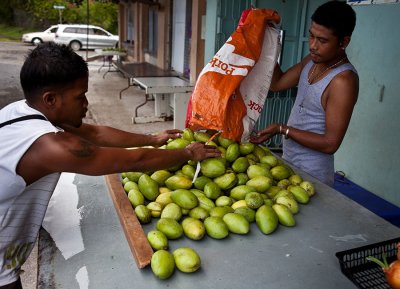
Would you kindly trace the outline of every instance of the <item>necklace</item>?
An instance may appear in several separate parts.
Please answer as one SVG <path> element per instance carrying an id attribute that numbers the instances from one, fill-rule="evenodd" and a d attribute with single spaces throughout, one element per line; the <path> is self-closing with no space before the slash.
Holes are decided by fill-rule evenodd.
<path id="1" fill-rule="evenodd" d="M 315 64 L 314 63 L 313 68 L 308 78 L 308 83 L 311 84 L 317 79 L 324 74 L 329 70 L 335 67 L 344 61 L 347 57 L 347 56 L 344 57 L 339 60 L 339 61 L 328 67 L 320 73 L 313 78 L 314 77 L 312 77 L 315 71 L 317 65 Z"/>
<path id="2" fill-rule="evenodd" d="M 306 95 L 308 91 L 312 82 L 319 78 L 329 70 L 335 67 L 344 61 L 347 57 L 347 56 L 344 57 L 339 60 L 339 61 L 328 67 L 320 73 L 313 78 L 314 77 L 312 77 L 315 71 L 317 65 L 314 64 L 314 65 L 310 74 L 308 78 L 308 82 L 309 86 L 308 85 Z M 305 96 L 299 106 L 299 112 L 302 112 L 304 105 L 303 105 L 305 98 Z"/>

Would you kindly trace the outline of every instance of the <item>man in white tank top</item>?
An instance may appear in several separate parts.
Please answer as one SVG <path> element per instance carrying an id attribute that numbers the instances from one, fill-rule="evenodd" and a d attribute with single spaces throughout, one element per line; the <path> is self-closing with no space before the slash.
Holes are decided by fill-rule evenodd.
<path id="1" fill-rule="evenodd" d="M 293 66 L 284 73 L 277 64 L 272 80 L 271 91 L 281 91 L 298 86 L 298 93 L 287 124 L 272 123 L 250 140 L 255 143 L 262 143 L 277 134 L 284 135 L 283 150 L 283 159 L 329 185 L 333 186 L 334 170 L 334 162 L 333 155 L 341 144 L 347 130 L 358 95 L 359 83 L 357 72 L 348 60 L 345 50 L 349 43 L 356 23 L 356 15 L 351 6 L 342 1 L 330 1 L 318 7 L 312 16 L 311 26 L 309 30 L 309 43 L 310 53 L 299 63 Z"/>
<path id="2" fill-rule="evenodd" d="M 147 146 L 162 146 L 168 139 L 180 136 L 181 130 L 169 130 L 156 135 L 145 135 L 126 132 L 109 127 L 91 125 L 81 122 L 86 115 L 88 104 L 86 94 L 88 87 L 88 70 L 86 62 L 68 47 L 46 42 L 31 51 L 23 65 L 20 76 L 25 99 L 11 104 L 0 110 L 0 284 L 0 288 L 22 288 L 19 278 L 20 268 L 30 253 L 37 237 L 49 200 L 58 180 L 60 171 L 91 175 L 103 175 L 128 171 L 149 171 L 169 168 L 190 160 L 200 161 L 206 158 L 221 156 L 219 150 L 215 147 L 197 143 L 193 143 L 184 149 L 170 150 L 143 148 L 128 150 L 124 148 Z"/>

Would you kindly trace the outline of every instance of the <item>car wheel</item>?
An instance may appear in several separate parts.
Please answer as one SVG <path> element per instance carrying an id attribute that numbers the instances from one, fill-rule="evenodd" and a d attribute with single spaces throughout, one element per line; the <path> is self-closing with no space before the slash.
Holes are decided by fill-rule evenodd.
<path id="1" fill-rule="evenodd" d="M 80 50 L 82 45 L 81 44 L 80 42 L 76 41 L 72 41 L 69 46 L 70 46 L 72 50 L 77 51 L 79 51 Z"/>
<path id="2" fill-rule="evenodd" d="M 36 46 L 37 45 L 41 44 L 43 41 L 39 38 L 33 38 L 31 42 L 32 42 L 32 44 Z"/>

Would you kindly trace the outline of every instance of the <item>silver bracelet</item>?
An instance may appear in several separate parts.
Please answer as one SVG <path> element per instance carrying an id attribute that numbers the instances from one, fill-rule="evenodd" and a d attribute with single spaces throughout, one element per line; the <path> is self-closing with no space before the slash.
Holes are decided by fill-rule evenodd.
<path id="1" fill-rule="evenodd" d="M 289 137 L 288 133 L 289 135 L 289 128 L 288 126 L 285 132 L 285 139 L 288 139 Z"/>
<path id="2" fill-rule="evenodd" d="M 282 125 L 280 125 L 279 128 L 279 134 L 282 134 Z"/>

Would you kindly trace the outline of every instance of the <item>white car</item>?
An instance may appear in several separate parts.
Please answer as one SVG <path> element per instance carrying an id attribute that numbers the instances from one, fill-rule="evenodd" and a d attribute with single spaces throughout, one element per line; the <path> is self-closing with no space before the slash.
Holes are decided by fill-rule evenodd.
<path id="1" fill-rule="evenodd" d="M 44 42 L 50 42 L 54 41 L 56 32 L 58 27 L 58 25 L 54 25 L 42 32 L 35 32 L 23 34 L 22 38 L 22 42 L 26 43 L 30 43 L 34 45 L 37 45 Z"/>
<path id="2" fill-rule="evenodd" d="M 118 47 L 119 35 L 114 35 L 100 27 L 91 25 L 81 24 L 59 24 L 58 29 L 55 36 L 55 42 L 59 44 L 64 44 L 70 46 L 73 50 L 77 51 L 81 49 L 92 49 L 110 47 Z"/>

